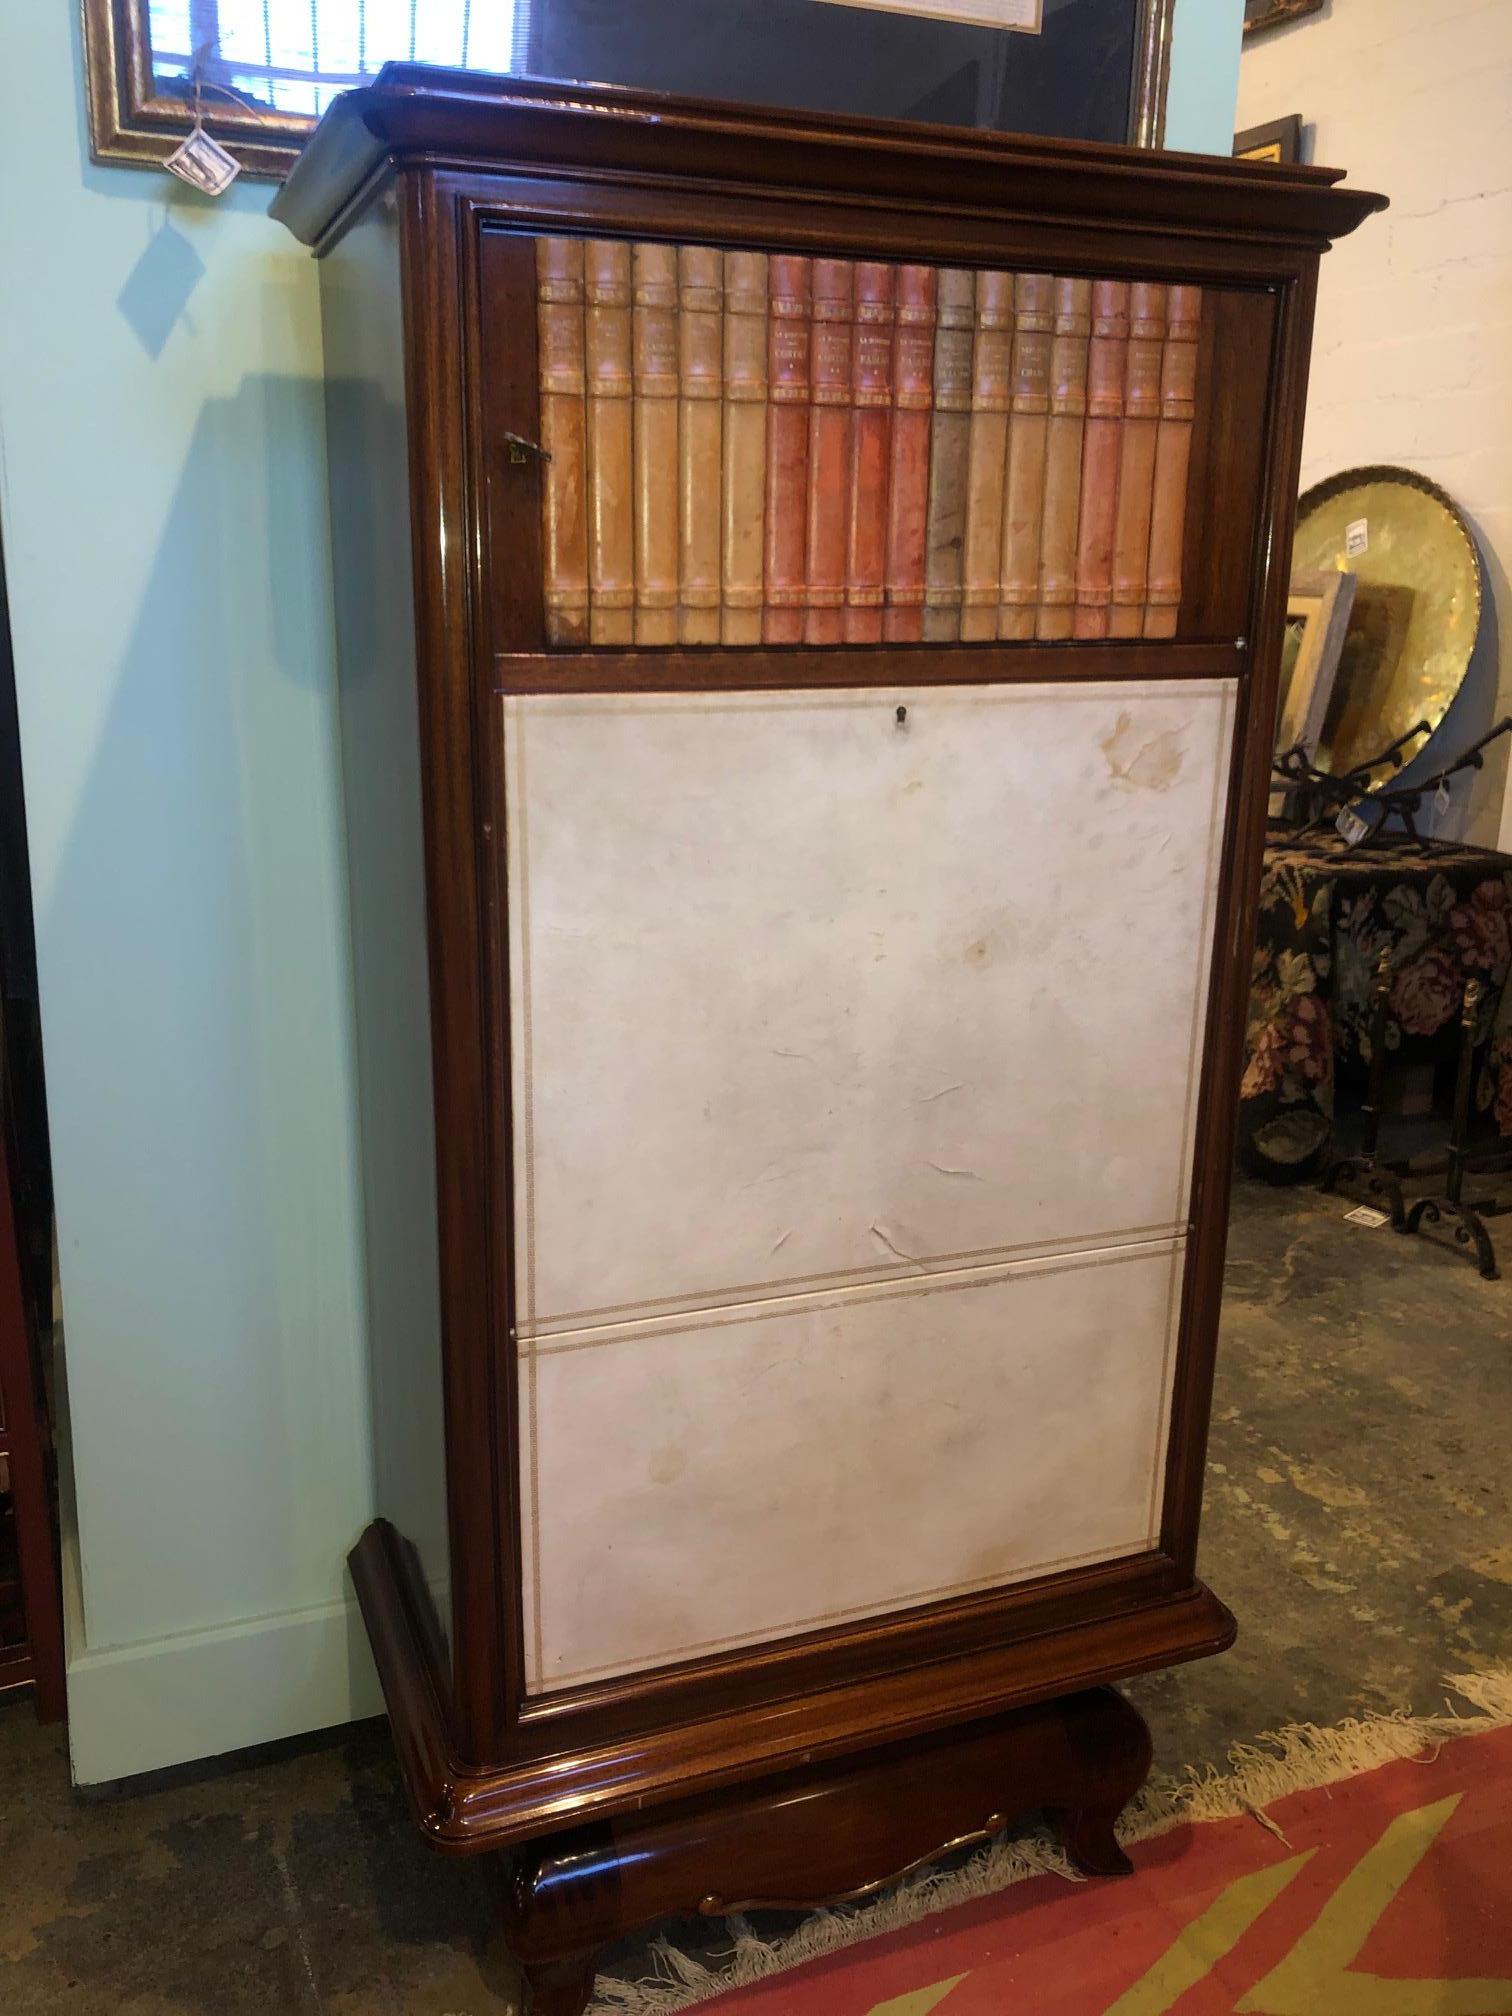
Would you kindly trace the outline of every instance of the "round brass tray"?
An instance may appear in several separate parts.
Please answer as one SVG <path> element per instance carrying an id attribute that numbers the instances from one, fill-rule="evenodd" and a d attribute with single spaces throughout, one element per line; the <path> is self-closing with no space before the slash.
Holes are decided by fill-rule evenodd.
<path id="1" fill-rule="evenodd" d="M 1483 596 L 1482 567 L 1473 537 L 1459 507 L 1434 483 L 1410 470 L 1389 466 L 1369 466 L 1341 472 L 1308 490 L 1300 500 L 1293 549 L 1293 572 L 1344 568 L 1356 574 L 1358 585 L 1317 760 L 1337 776 L 1369 758 L 1422 721 L 1436 731 L 1464 680 L 1479 629 Z M 1350 530 L 1364 524 L 1365 550 L 1349 555 Z M 1425 745 L 1420 737 L 1404 751 L 1410 759 Z"/>

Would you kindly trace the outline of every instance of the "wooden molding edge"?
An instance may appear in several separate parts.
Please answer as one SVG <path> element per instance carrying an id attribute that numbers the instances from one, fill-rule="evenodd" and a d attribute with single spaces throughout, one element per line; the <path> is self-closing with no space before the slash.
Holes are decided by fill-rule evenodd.
<path id="1" fill-rule="evenodd" d="M 954 1658 L 924 1669 L 899 1672 L 574 1752 L 568 1756 L 482 1766 L 460 1760 L 453 1742 L 425 1599 L 405 1544 L 386 1520 L 369 1525 L 349 1561 L 378 1668 L 408 1798 L 419 1828 L 436 1849 L 451 1854 L 490 1852 L 590 1821 L 735 1786 L 818 1760 L 842 1757 L 1228 1649 L 1237 1630 L 1230 1612 L 1201 1584 L 1132 1616 L 1104 1619 Z"/>

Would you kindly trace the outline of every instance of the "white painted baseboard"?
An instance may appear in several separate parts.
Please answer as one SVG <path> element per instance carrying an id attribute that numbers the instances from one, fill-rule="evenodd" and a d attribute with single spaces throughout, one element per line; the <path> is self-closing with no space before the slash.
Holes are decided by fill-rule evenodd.
<path id="1" fill-rule="evenodd" d="M 81 1787 L 106 1783 L 383 1713 L 382 1698 L 355 1598 L 128 1646 L 94 1649 L 84 1645 L 76 1554 L 65 1538 L 63 1566 L 70 1746 L 74 1782 Z"/>

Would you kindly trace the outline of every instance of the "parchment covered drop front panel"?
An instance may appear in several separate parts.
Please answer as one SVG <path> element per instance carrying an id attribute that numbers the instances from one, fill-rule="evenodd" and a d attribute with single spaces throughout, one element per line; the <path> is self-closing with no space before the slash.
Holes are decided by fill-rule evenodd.
<path id="1" fill-rule="evenodd" d="M 1230 680 L 852 692 L 522 697 L 504 699 L 516 1260 L 528 1682 L 533 1692 L 1149 1548 L 1157 1525 L 1233 702 Z"/>

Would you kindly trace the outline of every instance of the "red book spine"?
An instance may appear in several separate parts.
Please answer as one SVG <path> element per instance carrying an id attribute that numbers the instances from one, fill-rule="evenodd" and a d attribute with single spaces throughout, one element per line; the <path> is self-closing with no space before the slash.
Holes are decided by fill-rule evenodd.
<path id="1" fill-rule="evenodd" d="M 769 263 L 769 384 L 764 614 L 762 635 L 764 643 L 794 645 L 802 643 L 806 576 L 808 469 L 810 417 L 813 261 L 806 256 L 772 254 Z"/>
<path id="2" fill-rule="evenodd" d="M 895 404 L 888 503 L 887 583 L 883 625 L 884 642 L 921 643 L 924 632 L 925 568 L 933 398 L 937 276 L 932 267 L 905 264 L 898 271 L 894 370 Z"/>
<path id="3" fill-rule="evenodd" d="M 813 304 L 804 642 L 818 646 L 843 642 L 845 597 L 854 283 L 851 261 L 815 258 L 812 277 Z"/>
<path id="4" fill-rule="evenodd" d="M 1081 517 L 1077 548 L 1075 638 L 1090 640 L 1108 637 L 1129 324 L 1129 282 L 1100 281 L 1093 284 L 1091 337 L 1089 349 L 1087 407 L 1083 454 Z"/>
<path id="5" fill-rule="evenodd" d="M 879 643 L 882 639 L 887 539 L 887 496 L 892 424 L 896 275 L 893 266 L 863 260 L 855 265 L 855 319 L 853 333 L 853 418 L 851 440 L 844 642 L 851 644 Z"/>

